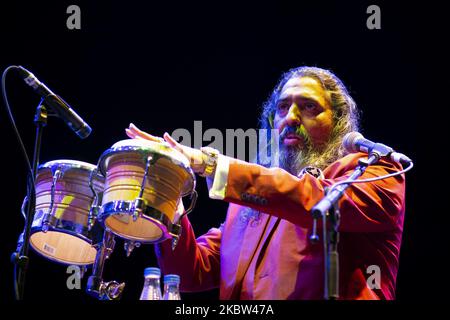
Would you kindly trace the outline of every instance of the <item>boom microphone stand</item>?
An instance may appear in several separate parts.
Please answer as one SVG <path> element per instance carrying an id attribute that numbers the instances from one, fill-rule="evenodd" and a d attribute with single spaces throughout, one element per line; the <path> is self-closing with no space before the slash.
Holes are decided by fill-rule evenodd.
<path id="1" fill-rule="evenodd" d="M 29 71 L 21 66 L 16 66 L 12 65 L 5 69 L 2 76 L 2 90 L 4 101 L 9 113 L 10 118 L 23 153 L 28 163 L 28 159 L 26 151 L 16 127 L 9 105 L 6 93 L 6 75 L 9 70 L 16 70 L 28 86 L 41 97 L 41 101 L 37 109 L 34 121 L 36 125 L 36 135 L 33 158 L 33 163 L 27 166 L 29 171 L 27 185 L 27 196 L 22 206 L 22 213 L 25 217 L 25 225 L 23 233 L 19 237 L 18 244 L 16 250 L 11 256 L 11 260 L 14 265 L 14 286 L 17 301 L 23 299 L 25 280 L 25 276 L 28 266 L 29 260 L 28 256 L 31 227 L 35 210 L 35 179 L 39 163 L 43 127 L 47 124 L 47 106 L 52 110 L 52 114 L 62 119 L 80 138 L 84 139 L 91 133 L 92 129 L 63 99 L 52 92 L 45 84 L 40 81 Z M 45 106 L 41 103 L 45 102 Z"/>
<path id="2" fill-rule="evenodd" d="M 343 195 L 345 191 L 350 185 L 351 181 L 355 180 L 363 174 L 367 167 L 377 162 L 381 155 L 376 152 L 370 152 L 368 159 L 359 159 L 358 165 L 350 177 L 335 188 L 332 187 L 326 190 L 325 197 L 316 204 L 311 210 L 314 221 L 313 233 L 311 236 L 311 241 L 317 241 L 318 237 L 316 232 L 317 220 L 322 216 L 323 226 L 324 264 L 325 268 L 324 277 L 324 298 L 327 300 L 335 300 L 339 298 L 339 264 L 338 247 L 339 235 L 338 230 L 340 219 L 340 215 L 338 201 Z M 331 224 L 328 229 L 327 220 Z"/>
<path id="3" fill-rule="evenodd" d="M 15 273 L 16 300 L 23 300 L 25 282 L 25 278 L 29 262 L 28 252 L 29 250 L 29 242 L 32 222 L 35 210 L 35 189 L 34 182 L 36 177 L 37 169 L 39 165 L 39 159 L 41 147 L 43 129 L 47 123 L 47 110 L 43 103 L 43 98 L 37 107 L 34 121 L 36 128 L 36 135 L 34 147 L 32 167 L 32 177 L 28 176 L 28 181 L 25 222 L 24 232 L 20 235 L 16 251 L 12 254 L 11 259 L 17 274 Z"/>

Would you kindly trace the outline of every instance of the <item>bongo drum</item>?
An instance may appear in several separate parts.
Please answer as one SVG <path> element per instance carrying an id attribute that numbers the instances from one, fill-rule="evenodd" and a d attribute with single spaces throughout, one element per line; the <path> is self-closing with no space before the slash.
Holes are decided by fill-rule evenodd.
<path id="1" fill-rule="evenodd" d="M 92 217 L 91 207 L 103 190 L 104 178 L 97 173 L 96 166 L 85 162 L 70 160 L 54 160 L 39 166 L 35 182 L 36 196 L 36 210 L 32 224 L 30 240 L 31 247 L 40 254 L 51 260 L 65 264 L 86 265 L 94 263 L 97 250 L 93 245 L 101 241 L 103 233 L 100 225 L 96 224 L 95 217 Z"/>
<path id="2" fill-rule="evenodd" d="M 177 237 L 181 231 L 180 227 L 177 223 L 176 209 L 183 196 L 190 195 L 193 200 L 185 213 L 191 211 L 195 203 L 196 195 L 195 188 L 196 180 L 187 158 L 164 142 L 156 142 L 139 139 L 126 139 L 118 142 L 103 153 L 99 160 L 99 170 L 105 177 L 105 185 L 99 217 L 105 229 L 122 238 L 132 241 L 146 243 L 157 243 L 172 237 Z"/>

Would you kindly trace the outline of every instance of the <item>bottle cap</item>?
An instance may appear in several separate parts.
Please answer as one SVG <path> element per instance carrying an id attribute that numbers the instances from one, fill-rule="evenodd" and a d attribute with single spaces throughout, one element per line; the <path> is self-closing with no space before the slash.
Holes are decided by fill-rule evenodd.
<path id="1" fill-rule="evenodd" d="M 159 278 L 161 276 L 161 272 L 159 268 L 153 267 L 149 267 L 144 269 L 144 277 L 150 277 L 155 278 L 155 277 Z"/>
<path id="2" fill-rule="evenodd" d="M 164 283 L 180 284 L 180 276 L 175 274 L 168 274 L 164 276 Z"/>

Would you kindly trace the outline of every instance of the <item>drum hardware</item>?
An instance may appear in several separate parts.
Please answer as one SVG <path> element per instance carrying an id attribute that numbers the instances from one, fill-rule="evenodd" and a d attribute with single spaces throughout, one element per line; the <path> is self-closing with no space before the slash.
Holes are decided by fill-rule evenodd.
<path id="1" fill-rule="evenodd" d="M 182 233 L 181 221 L 183 217 L 191 212 L 195 206 L 197 198 L 198 198 L 198 194 L 194 188 L 193 190 L 190 199 L 191 199 L 191 203 L 187 210 L 184 211 L 177 220 L 177 222 L 171 225 L 171 230 L 170 234 L 172 235 L 172 252 L 176 247 L 178 243 L 180 237 Z"/>
<path id="2" fill-rule="evenodd" d="M 116 300 L 120 299 L 120 298 L 125 286 L 125 283 L 119 283 L 116 281 L 112 281 L 108 282 L 102 282 L 100 286 L 100 292 L 102 292 L 102 299 L 100 300 Z"/>
<path id="3" fill-rule="evenodd" d="M 142 245 L 141 244 L 140 242 L 130 241 L 125 241 L 124 243 L 124 247 L 126 254 L 127 257 L 129 257 L 131 253 L 134 249 L 134 248 L 138 248 Z"/>
<path id="4" fill-rule="evenodd" d="M 93 185 L 93 177 L 97 175 L 98 173 L 98 164 L 95 169 L 91 172 L 89 179 L 89 187 L 94 195 L 94 198 L 91 205 L 88 216 L 88 230 L 91 231 L 95 223 L 98 219 L 98 214 L 101 208 L 102 207 L 98 205 L 99 201 L 101 203 L 100 195 L 99 194 L 95 189 Z"/>
<path id="5" fill-rule="evenodd" d="M 28 196 L 25 196 L 21 206 L 21 213 L 24 219 L 26 219 L 26 207 L 28 203 Z"/>
<path id="6" fill-rule="evenodd" d="M 142 182 L 138 197 L 134 200 L 134 203 L 132 209 L 133 213 L 132 218 L 133 216 L 133 221 L 136 222 L 139 217 L 141 217 L 143 211 L 146 206 L 146 203 L 144 198 L 143 200 L 143 196 L 149 171 L 149 170 L 153 157 L 149 155 L 146 160 L 146 164 Z"/>
<path id="7" fill-rule="evenodd" d="M 105 231 L 103 236 L 103 240 L 97 251 L 97 253 L 94 265 L 92 275 L 88 279 L 86 290 L 88 294 L 100 300 L 116 300 L 120 299 L 120 298 L 125 286 L 125 283 L 119 283 L 116 281 L 103 282 L 102 278 L 105 261 L 109 258 L 113 251 L 115 244 L 114 236 L 111 232 Z"/>
<path id="8" fill-rule="evenodd" d="M 51 213 L 43 213 L 43 211 L 39 211 L 35 213 L 38 218 L 41 214 L 42 216 L 42 232 L 47 233 L 50 228 L 50 227 L 55 228 L 59 223 L 59 219 L 58 219 L 53 216 L 51 216 Z"/>
<path id="9" fill-rule="evenodd" d="M 87 271 L 87 266 L 83 265 L 79 267 L 80 269 L 79 276 L 80 274 L 80 279 L 82 279 L 86 273 Z"/>
<path id="10" fill-rule="evenodd" d="M 52 181 L 50 198 L 50 204 L 48 209 L 48 213 L 44 214 L 42 221 L 42 230 L 45 234 L 49 229 L 50 220 L 52 220 L 52 226 L 55 226 L 57 221 L 54 221 L 51 216 L 51 214 L 53 210 L 55 194 L 55 188 L 57 180 L 62 177 L 63 173 L 59 168 L 55 170 L 54 168 L 51 168 L 53 178 Z"/>
<path id="11" fill-rule="evenodd" d="M 105 177 L 105 188 L 103 194 L 102 205 L 98 215 L 98 221 L 102 222 L 104 229 L 130 242 L 126 247 L 127 253 L 137 246 L 133 243 L 157 243 L 172 238 L 174 249 L 178 241 L 181 231 L 181 227 L 176 220 L 176 211 L 178 200 L 185 195 L 191 195 L 191 205 L 184 214 L 193 210 L 197 196 L 195 189 L 195 176 L 186 157 L 165 143 L 134 139 L 120 141 L 104 152 L 99 159 L 98 168 Z"/>
<path id="12" fill-rule="evenodd" d="M 99 212 L 101 207 L 99 206 L 92 206 L 89 212 L 88 217 L 88 230 L 91 231 L 96 221 L 97 221 L 98 213 Z"/>
<path id="13" fill-rule="evenodd" d="M 139 217 L 142 217 L 142 215 L 146 207 L 146 204 L 145 199 L 142 198 L 142 195 L 141 195 L 135 199 L 131 207 L 132 217 L 134 222 L 136 222 Z"/>
<path id="14" fill-rule="evenodd" d="M 31 231 L 35 238 L 30 241 L 38 253 L 58 262 L 79 265 L 81 278 L 86 272 L 88 265 L 93 264 L 92 274 L 88 279 L 86 290 L 88 294 L 101 300 L 118 300 L 121 296 L 126 284 L 115 281 L 106 281 L 102 279 L 104 267 L 115 247 L 115 235 L 123 238 L 127 257 L 143 243 L 156 243 L 172 238 L 172 250 L 175 249 L 182 232 L 181 219 L 193 210 L 198 196 L 195 187 L 195 177 L 187 159 L 173 149 L 159 143 L 148 146 L 137 143 L 114 149 L 114 146 L 102 155 L 97 166 L 73 160 L 57 160 L 40 165 L 36 180 L 36 207 Z M 180 214 L 176 212 L 177 205 L 186 195 L 190 195 L 190 206 Z M 26 196 L 22 205 L 22 214 L 28 204 Z M 20 236 L 18 245 L 23 244 L 23 235 Z M 74 252 L 65 256 L 64 251 Z M 106 224 L 108 217 L 110 224 Z"/>

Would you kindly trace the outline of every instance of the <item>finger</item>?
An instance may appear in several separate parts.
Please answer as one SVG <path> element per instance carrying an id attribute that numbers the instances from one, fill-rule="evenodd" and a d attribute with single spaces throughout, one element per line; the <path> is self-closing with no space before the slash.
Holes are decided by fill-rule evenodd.
<path id="1" fill-rule="evenodd" d="M 180 149 L 179 143 L 174 139 L 166 132 L 165 131 L 164 136 L 165 141 L 167 141 L 171 146 L 175 148 Z"/>
<path id="2" fill-rule="evenodd" d="M 126 128 L 125 130 L 126 134 L 129 138 L 133 138 L 132 139 L 136 137 L 136 134 L 132 131 L 130 129 Z"/>
<path id="3" fill-rule="evenodd" d="M 154 136 L 148 133 L 143 131 L 138 128 L 132 123 L 131 122 L 128 129 L 130 132 L 130 133 L 134 134 L 134 137 L 132 138 L 136 138 L 138 137 L 152 141 L 155 141 L 160 142 L 161 140 L 161 138 Z"/>

